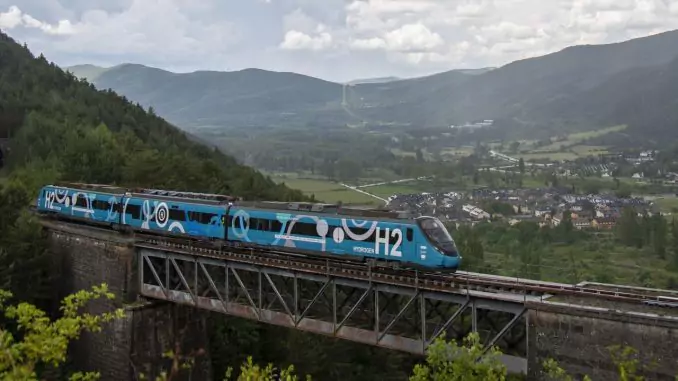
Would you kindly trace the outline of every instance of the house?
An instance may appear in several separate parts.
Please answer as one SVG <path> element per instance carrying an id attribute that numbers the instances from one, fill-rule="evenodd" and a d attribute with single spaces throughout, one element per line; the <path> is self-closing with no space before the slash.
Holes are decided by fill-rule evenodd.
<path id="1" fill-rule="evenodd" d="M 585 219 L 578 219 L 572 221 L 573 225 L 576 229 L 583 229 L 590 228 L 591 226 L 591 220 Z"/>
<path id="2" fill-rule="evenodd" d="M 605 217 L 601 218 L 596 218 L 591 221 L 591 226 L 592 228 L 601 229 L 612 229 L 616 224 L 616 218 L 608 217 Z"/>

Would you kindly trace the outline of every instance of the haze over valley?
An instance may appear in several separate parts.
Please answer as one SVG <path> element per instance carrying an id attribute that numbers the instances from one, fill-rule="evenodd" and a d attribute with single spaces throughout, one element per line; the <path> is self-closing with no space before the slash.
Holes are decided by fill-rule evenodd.
<path id="1" fill-rule="evenodd" d="M 250 69 L 233 72 L 200 71 L 180 74 L 136 64 L 124 64 L 105 69 L 87 65 L 67 68 L 80 77 L 87 78 L 99 88 L 110 88 L 147 107 L 152 106 L 155 111 L 173 123 L 191 132 L 235 128 L 245 130 L 264 128 L 334 128 L 346 126 L 368 129 L 412 129 L 441 128 L 489 119 L 496 121 L 491 133 L 498 138 L 545 138 L 556 134 L 590 130 L 621 124 L 629 124 L 629 134 L 651 140 L 663 135 L 678 136 L 678 131 L 668 128 L 678 112 L 672 106 L 676 99 L 678 56 L 678 30 L 610 45 L 573 46 L 549 55 L 513 62 L 497 69 L 454 70 L 428 76 L 401 80 L 393 78 L 380 79 L 347 86 L 299 74 Z"/>

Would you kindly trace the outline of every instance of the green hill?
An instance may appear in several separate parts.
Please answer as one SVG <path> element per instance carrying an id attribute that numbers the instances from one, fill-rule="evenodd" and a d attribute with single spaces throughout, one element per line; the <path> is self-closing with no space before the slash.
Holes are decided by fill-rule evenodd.
<path id="1" fill-rule="evenodd" d="M 101 74 L 110 69 L 90 64 L 84 64 L 80 65 L 77 65 L 66 67 L 65 70 L 69 71 L 77 77 L 86 79 L 90 82 L 94 82 Z"/>
<path id="2" fill-rule="evenodd" d="M 4 34 L 0 33 L 0 136 L 11 135 L 11 152 L 5 156 L 6 165 L 18 175 L 22 169 L 30 166 L 32 173 L 41 172 L 40 176 L 30 178 L 36 187 L 41 182 L 61 180 L 119 184 L 133 186 L 163 187 L 173 189 L 216 192 L 251 198 L 268 199 L 301 199 L 301 193 L 277 184 L 251 168 L 238 164 L 235 159 L 198 143 L 184 133 L 161 118 L 111 91 L 98 91 L 90 84 L 64 71 L 41 56 L 36 59 L 29 51 Z"/>

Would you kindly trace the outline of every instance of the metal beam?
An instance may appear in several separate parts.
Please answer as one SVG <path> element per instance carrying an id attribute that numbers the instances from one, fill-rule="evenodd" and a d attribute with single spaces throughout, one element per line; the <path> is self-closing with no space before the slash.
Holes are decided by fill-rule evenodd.
<path id="1" fill-rule="evenodd" d="M 480 330 L 483 323 L 478 318 L 477 310 L 490 311 L 498 316 L 492 318 L 492 323 L 481 329 L 494 334 L 488 346 L 512 341 L 500 340 L 512 330 L 524 315 L 525 305 L 518 298 L 491 299 L 483 293 L 475 293 L 453 288 L 439 292 L 387 283 L 378 279 L 360 280 L 330 274 L 322 275 L 267 266 L 145 249 L 138 250 L 139 262 L 148 269 L 139 270 L 140 294 L 146 297 L 165 300 L 281 326 L 422 355 L 435 338 L 451 330 L 458 336 L 471 330 Z M 522 356 L 504 355 L 503 359 L 511 371 L 526 372 L 527 362 Z M 172 290 L 169 281 L 170 271 L 180 289 Z M 371 297 L 371 303 L 364 302 Z"/>

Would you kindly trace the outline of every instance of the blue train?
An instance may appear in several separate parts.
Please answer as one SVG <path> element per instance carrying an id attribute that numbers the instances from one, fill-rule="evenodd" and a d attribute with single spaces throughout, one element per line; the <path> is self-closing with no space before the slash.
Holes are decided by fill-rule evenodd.
<path id="1" fill-rule="evenodd" d="M 442 223 L 435 217 L 407 218 L 399 213 L 342 208 L 336 205 L 303 203 L 243 202 L 229 196 L 147 189 L 129 190 L 107 185 L 69 184 L 65 185 L 49 185 L 42 188 L 37 200 L 37 213 L 117 229 L 212 241 L 228 246 L 255 247 L 304 255 L 341 257 L 348 260 L 373 261 L 395 267 L 399 266 L 453 272 L 457 270 L 461 257 L 454 241 Z"/>

